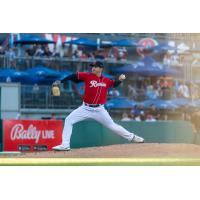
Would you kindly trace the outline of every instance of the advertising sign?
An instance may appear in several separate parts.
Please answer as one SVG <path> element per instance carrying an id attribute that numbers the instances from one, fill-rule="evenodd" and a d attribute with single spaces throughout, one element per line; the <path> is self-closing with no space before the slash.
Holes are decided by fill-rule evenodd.
<path id="1" fill-rule="evenodd" d="M 3 149 L 3 132 L 2 125 L 2 121 L 0 118 L 0 153 Z"/>
<path id="2" fill-rule="evenodd" d="M 152 53 L 153 48 L 157 45 L 158 45 L 158 43 L 155 39 L 151 38 L 144 38 L 142 39 L 137 43 L 143 47 L 138 47 L 137 50 L 138 54 L 142 56 L 147 56 Z"/>
<path id="3" fill-rule="evenodd" d="M 53 146 L 55 146 L 61 144 L 62 138 L 62 130 L 63 126 L 61 120 L 4 120 L 3 123 L 3 127 L 4 133 L 3 137 L 4 147 L 3 151 L 42 151 L 51 150 Z"/>

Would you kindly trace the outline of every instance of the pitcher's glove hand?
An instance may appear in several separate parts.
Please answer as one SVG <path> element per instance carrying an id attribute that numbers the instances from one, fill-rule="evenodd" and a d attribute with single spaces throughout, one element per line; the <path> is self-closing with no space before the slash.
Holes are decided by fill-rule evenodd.
<path id="1" fill-rule="evenodd" d="M 61 82 L 58 80 L 56 81 L 52 84 L 52 95 L 55 96 L 60 96 L 60 86 Z"/>

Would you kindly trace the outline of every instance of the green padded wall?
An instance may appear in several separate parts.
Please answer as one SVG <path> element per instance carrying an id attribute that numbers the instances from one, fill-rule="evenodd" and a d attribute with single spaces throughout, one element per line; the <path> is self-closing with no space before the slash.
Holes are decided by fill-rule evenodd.
<path id="1" fill-rule="evenodd" d="M 190 122 L 182 121 L 169 121 L 147 122 L 127 122 L 115 121 L 130 131 L 135 133 L 140 136 L 144 137 L 146 143 L 192 143 L 194 136 L 192 131 L 192 127 Z M 127 143 L 127 141 L 119 136 L 111 132 L 111 131 L 100 124 L 94 121 L 83 121 L 74 125 L 71 141 L 71 148 L 89 147 L 96 146 L 101 146 L 113 144 Z"/>

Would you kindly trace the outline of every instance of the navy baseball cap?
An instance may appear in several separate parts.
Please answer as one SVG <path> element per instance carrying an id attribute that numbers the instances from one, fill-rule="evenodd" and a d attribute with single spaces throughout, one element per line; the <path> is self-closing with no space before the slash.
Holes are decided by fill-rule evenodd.
<path id="1" fill-rule="evenodd" d="M 97 61 L 97 62 L 94 63 L 89 66 L 95 67 L 104 68 L 104 66 L 102 62 Z"/>

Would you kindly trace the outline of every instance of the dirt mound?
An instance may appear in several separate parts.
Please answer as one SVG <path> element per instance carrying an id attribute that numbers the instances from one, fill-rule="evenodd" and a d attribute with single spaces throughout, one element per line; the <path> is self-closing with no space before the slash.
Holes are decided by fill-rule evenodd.
<path id="1" fill-rule="evenodd" d="M 19 155 L 3 155 L 0 157 L 22 157 L 27 158 L 25 157 L 34 158 L 112 158 L 120 158 L 143 157 L 159 157 L 163 158 L 168 157 L 200 157 L 200 145 L 188 144 L 166 144 L 150 143 L 146 143 L 144 144 L 122 144 L 99 147 L 92 147 L 88 148 L 74 149 L 71 151 L 66 151 L 68 152 L 63 151 L 59 152 L 60 151 L 49 151 L 45 152 L 23 153 Z"/>

